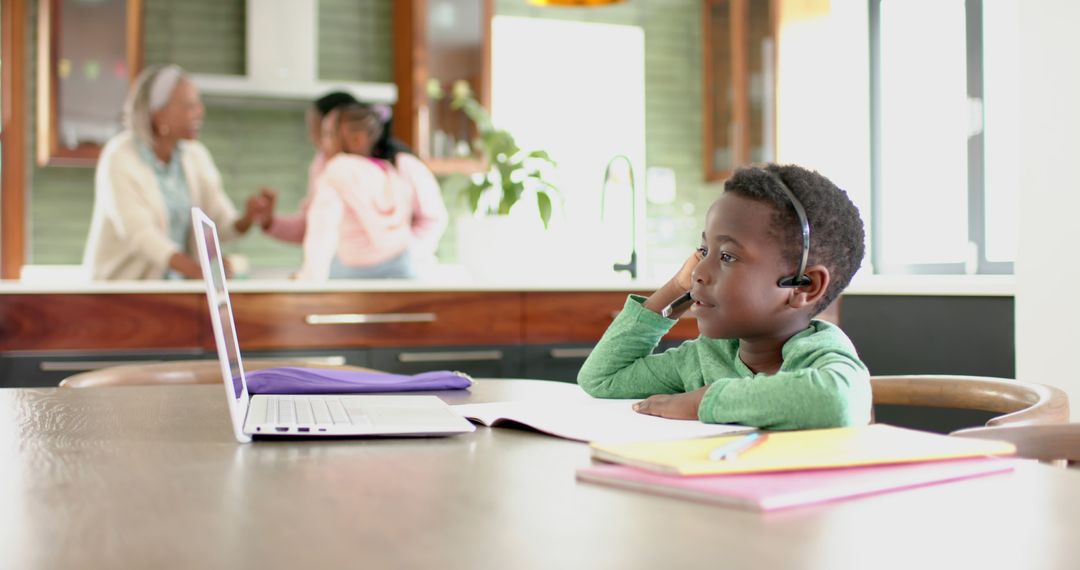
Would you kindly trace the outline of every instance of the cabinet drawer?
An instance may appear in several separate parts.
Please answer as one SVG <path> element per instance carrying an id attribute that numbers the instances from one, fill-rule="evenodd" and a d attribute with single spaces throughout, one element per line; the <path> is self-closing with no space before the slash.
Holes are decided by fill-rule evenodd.
<path id="1" fill-rule="evenodd" d="M 494 346 L 445 347 L 429 348 L 372 349 L 370 356 L 371 367 L 382 371 L 403 374 L 413 374 L 434 370 L 452 370 L 464 372 L 475 378 L 511 378 L 520 376 L 520 346 L 500 345 Z"/>
<path id="2" fill-rule="evenodd" d="M 581 292 L 535 293 L 525 293 L 523 302 L 525 337 L 525 343 L 596 343 L 625 304 L 628 294 L 623 292 Z M 665 340 L 684 340 L 698 337 L 697 320 L 684 316 L 666 336 Z"/>
<path id="3" fill-rule="evenodd" d="M 79 350 L 185 348 L 199 348 L 203 330 L 208 320 L 204 298 L 196 295 L 172 294 L 17 294 L 0 296 L 0 351 L 31 350 Z"/>
<path id="4" fill-rule="evenodd" d="M 145 364 L 170 361 L 212 358 L 198 349 L 172 351 L 88 352 L 72 352 L 34 351 L 3 354 L 0 358 L 0 387 L 56 387 L 61 380 L 76 374 L 108 367 L 131 364 Z"/>
<path id="5" fill-rule="evenodd" d="M 426 346 L 458 346 L 484 344 L 515 344 L 521 341 L 521 295 L 517 293 L 453 292 L 393 293 L 335 292 L 331 293 L 235 294 L 232 299 L 240 344 L 246 350 L 293 348 Z M 213 340 L 208 326 L 203 346 L 212 347 Z"/>
<path id="6" fill-rule="evenodd" d="M 589 344 L 561 345 L 525 346 L 523 358 L 524 368 L 524 377 L 532 379 L 542 379 L 576 383 L 579 370 L 592 350 L 593 345 Z"/>

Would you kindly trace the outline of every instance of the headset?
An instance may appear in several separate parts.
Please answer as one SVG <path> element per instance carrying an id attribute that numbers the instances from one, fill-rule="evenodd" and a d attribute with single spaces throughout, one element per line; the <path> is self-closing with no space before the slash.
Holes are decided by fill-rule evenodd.
<path id="1" fill-rule="evenodd" d="M 810 226 L 803 206 L 793 193 L 777 174 L 765 169 L 761 170 L 777 183 L 795 210 L 800 223 L 802 238 L 801 254 L 796 275 L 781 278 L 777 283 L 780 288 L 796 288 L 812 285 L 812 280 L 805 273 L 808 258 L 810 243 Z"/>

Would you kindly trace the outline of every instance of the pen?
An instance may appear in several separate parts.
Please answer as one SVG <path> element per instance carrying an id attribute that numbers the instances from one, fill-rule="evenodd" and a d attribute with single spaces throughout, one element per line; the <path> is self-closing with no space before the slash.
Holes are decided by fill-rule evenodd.
<path id="1" fill-rule="evenodd" d="M 762 443 L 767 439 L 767 435 L 760 432 L 753 432 L 739 439 L 716 448 L 711 451 L 708 456 L 710 461 L 734 460 L 742 453 Z"/>
<path id="2" fill-rule="evenodd" d="M 661 315 L 666 318 L 670 318 L 670 315 L 687 303 L 692 301 L 691 293 L 688 291 L 672 302 L 661 311 Z"/>

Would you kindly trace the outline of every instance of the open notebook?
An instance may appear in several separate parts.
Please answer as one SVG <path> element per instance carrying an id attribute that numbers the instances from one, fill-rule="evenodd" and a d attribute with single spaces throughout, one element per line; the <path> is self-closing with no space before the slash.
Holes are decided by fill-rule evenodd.
<path id="1" fill-rule="evenodd" d="M 591 398 L 577 387 L 579 393 L 561 400 L 539 401 L 521 401 L 469 404 L 450 406 L 458 413 L 483 425 L 491 427 L 520 424 L 556 437 L 585 442 L 616 442 L 668 440 L 707 437 L 748 432 L 755 428 L 740 425 L 706 424 L 696 420 L 677 420 L 645 415 L 634 411 L 631 406 L 639 400 L 608 400 Z"/>

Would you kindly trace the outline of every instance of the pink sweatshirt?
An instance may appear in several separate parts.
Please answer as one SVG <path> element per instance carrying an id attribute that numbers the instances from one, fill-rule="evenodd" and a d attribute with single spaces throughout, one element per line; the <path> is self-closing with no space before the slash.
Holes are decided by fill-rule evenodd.
<path id="1" fill-rule="evenodd" d="M 347 154 L 338 154 L 326 163 L 322 173 L 316 179 L 313 193 L 306 202 L 306 231 L 303 239 L 304 263 L 296 278 L 308 280 L 322 280 L 327 279 L 335 253 L 343 264 L 349 266 L 370 266 L 389 260 L 410 247 L 433 253 L 447 224 L 447 214 L 435 178 L 417 158 L 403 154 L 398 155 L 399 169 L 385 161 Z"/>
<path id="2" fill-rule="evenodd" d="M 417 240 L 417 248 L 420 252 L 433 255 L 448 224 L 448 214 L 443 201 L 439 184 L 434 175 L 420 159 L 408 153 L 399 153 L 396 158 L 398 172 L 412 188 L 414 192 L 412 230 Z M 303 243 L 307 225 L 307 214 L 315 192 L 318 178 L 326 167 L 327 161 L 323 153 L 319 152 L 314 157 L 309 167 L 307 194 L 300 204 L 299 211 L 293 214 L 275 216 L 271 225 L 264 233 L 283 241 L 295 243 Z"/>

